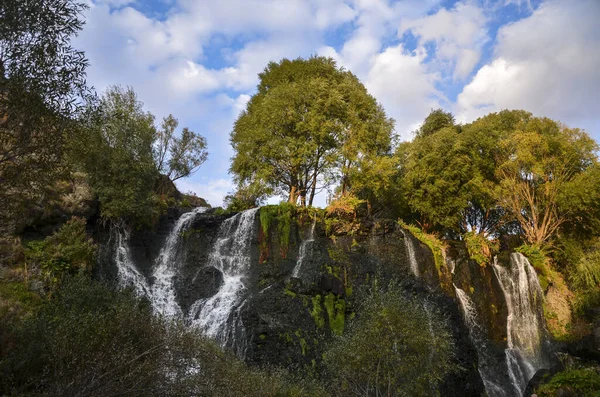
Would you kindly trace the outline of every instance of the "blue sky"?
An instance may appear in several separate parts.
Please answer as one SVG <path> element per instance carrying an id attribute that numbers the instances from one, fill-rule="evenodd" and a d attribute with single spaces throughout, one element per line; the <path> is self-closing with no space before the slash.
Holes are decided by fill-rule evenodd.
<path id="1" fill-rule="evenodd" d="M 600 139 L 600 27 L 596 22 L 600 14 L 600 0 L 463 0 L 459 1 L 415 0 L 93 0 L 86 15 L 87 23 L 74 45 L 86 52 L 91 64 L 87 79 L 100 92 L 112 84 L 131 85 L 145 105 L 159 119 L 171 113 L 185 126 L 205 136 L 209 146 L 210 158 L 195 175 L 178 183 L 181 191 L 193 191 L 215 206 L 234 188 L 227 171 L 232 153 L 228 139 L 233 122 L 255 90 L 259 72 L 272 60 L 320 55 L 331 56 L 341 65 L 355 73 L 396 121 L 396 134 L 407 141 L 430 110 L 440 107 L 452 112 L 460 122 L 469 122 L 487 113 L 508 108 L 527 109 L 536 115 L 551 117 L 573 127 L 583 128 L 595 138 Z M 323 194 L 318 203 L 323 205 L 326 198 Z"/>

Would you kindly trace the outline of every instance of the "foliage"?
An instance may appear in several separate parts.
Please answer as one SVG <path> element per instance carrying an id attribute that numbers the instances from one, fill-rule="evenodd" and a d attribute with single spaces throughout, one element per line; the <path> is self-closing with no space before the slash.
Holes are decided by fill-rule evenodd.
<path id="1" fill-rule="evenodd" d="M 146 396 L 185 395 L 220 396 L 322 396 L 326 395 L 314 382 L 299 379 L 281 370 L 268 371 L 251 369 L 210 341 L 176 323 L 166 323 L 153 315 L 149 303 L 136 298 L 132 291 L 117 291 L 87 279 L 77 278 L 67 281 L 54 298 L 42 306 L 36 316 L 29 317 L 15 334 L 16 342 L 0 362 L 0 393 L 10 395 L 106 396 L 111 395 Z"/>
<path id="2" fill-rule="evenodd" d="M 57 284 L 65 277 L 70 275 L 79 274 L 90 273 L 95 259 L 97 248 L 90 237 L 86 234 L 86 220 L 82 218 L 73 217 L 60 228 L 57 232 L 43 240 L 39 241 L 33 241 L 29 243 L 25 252 L 27 261 L 31 264 L 40 268 L 43 276 L 53 284 Z"/>
<path id="3" fill-rule="evenodd" d="M 353 74 L 338 67 L 331 58 L 312 57 L 308 59 L 283 60 L 278 63 L 271 62 L 259 76 L 258 92 L 250 99 L 246 109 L 236 121 L 230 138 L 235 155 L 230 169 L 240 186 L 257 184 L 276 194 L 286 194 L 290 203 L 296 203 L 299 197 L 301 206 L 311 205 L 315 194 L 319 189 L 334 182 L 340 182 L 342 194 L 350 188 L 351 174 L 357 169 L 361 169 L 364 161 L 389 151 L 393 122 L 387 118 L 382 108 Z"/>
<path id="4" fill-rule="evenodd" d="M 78 142 L 73 142 L 73 159 L 89 174 L 91 185 L 98 196 L 101 206 L 101 216 L 113 220 L 123 220 L 131 224 L 149 224 L 158 209 L 158 201 L 154 194 L 154 185 L 159 176 L 153 157 L 152 147 L 156 134 L 153 115 L 144 111 L 142 104 L 131 87 L 125 88 L 113 86 L 106 91 L 97 107 L 90 106 L 83 121 L 85 127 Z"/>
<path id="5" fill-rule="evenodd" d="M 356 217 L 357 210 L 361 204 L 365 203 L 365 200 L 362 200 L 351 194 L 345 194 L 332 201 L 328 205 L 325 210 L 327 215 L 331 217 L 332 216 L 345 217 L 349 216 Z"/>
<path id="6" fill-rule="evenodd" d="M 520 253 L 524 255 L 529 261 L 534 268 L 540 273 L 545 276 L 549 275 L 548 261 L 548 257 L 543 249 L 537 246 L 524 244 L 516 248 L 515 247 L 515 251 Z"/>
<path id="7" fill-rule="evenodd" d="M 266 198 L 266 192 L 269 190 L 262 186 L 255 184 L 240 186 L 235 192 L 231 192 L 226 195 L 224 199 L 224 204 L 228 210 L 236 212 L 244 211 L 244 210 L 261 206 L 264 202 Z"/>
<path id="8" fill-rule="evenodd" d="M 561 195 L 571 184 L 574 179 L 597 161 L 595 152 L 599 146 L 582 130 L 566 128 L 547 118 L 532 118 L 519 124 L 509 139 L 505 139 L 500 142 L 503 159 L 496 172 L 499 179 L 499 203 L 519 224 L 528 243 L 534 245 L 548 244 L 561 225 L 566 222 L 571 211 L 571 204 L 560 199 Z"/>
<path id="9" fill-rule="evenodd" d="M 438 109 L 430 111 L 430 113 L 425 119 L 423 123 L 417 131 L 415 132 L 417 137 L 423 137 L 431 135 L 444 128 L 449 127 L 455 127 L 455 119 L 452 113 L 443 111 L 443 109 Z"/>
<path id="10" fill-rule="evenodd" d="M 415 300 L 405 297 L 392 285 L 385 291 L 374 288 L 361 304 L 356 316 L 349 324 L 348 330 L 344 335 L 337 337 L 324 355 L 325 364 L 329 370 L 338 395 L 375 396 L 384 395 L 388 396 L 409 395 L 413 396 L 430 395 L 445 376 L 455 369 L 452 363 L 453 349 L 448 328 L 443 319 L 438 313 L 432 311 L 430 318 L 424 307 Z M 431 329 L 432 333 L 423 331 Z"/>
<path id="11" fill-rule="evenodd" d="M 172 182 L 184 177 L 188 177 L 198 170 L 201 165 L 205 162 L 208 156 L 206 139 L 202 136 L 184 127 L 179 137 L 175 135 L 175 130 L 178 125 L 178 121 L 171 114 L 163 119 L 161 126 L 156 131 L 154 150 L 154 159 L 156 166 L 160 173 L 166 176 Z"/>
<path id="12" fill-rule="evenodd" d="M 1 1 L 0 6 L 0 105 L 0 135 L 1 139 L 0 164 L 0 222 L 15 221 L 27 211 L 32 202 L 43 198 L 44 188 L 64 171 L 63 153 L 65 138 L 73 131 L 73 125 L 69 119 L 78 112 L 81 98 L 88 95 L 85 79 L 85 70 L 88 64 L 83 52 L 75 50 L 69 41 L 83 28 L 82 14 L 88 5 L 75 0 L 31 0 L 27 1 Z"/>
<path id="13" fill-rule="evenodd" d="M 464 235 L 464 239 L 470 258 L 476 261 L 480 266 L 484 267 L 491 262 L 493 255 L 497 253 L 499 249 L 499 245 L 497 240 L 490 240 L 486 238 L 481 234 L 476 234 L 472 232 L 469 232 Z"/>
<path id="14" fill-rule="evenodd" d="M 556 374 L 551 379 L 536 390 L 537 395 L 541 397 L 549 397 L 559 395 L 559 391 L 563 391 L 561 395 L 566 392 L 570 395 L 575 395 L 585 397 L 597 397 L 600 389 L 600 368 L 595 367 L 571 368 Z"/>

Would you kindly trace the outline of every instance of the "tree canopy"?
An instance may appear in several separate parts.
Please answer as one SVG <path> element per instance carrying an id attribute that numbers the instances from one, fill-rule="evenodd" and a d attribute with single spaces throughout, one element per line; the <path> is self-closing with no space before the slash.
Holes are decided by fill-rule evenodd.
<path id="1" fill-rule="evenodd" d="M 289 202 L 311 205 L 316 193 L 321 188 L 338 183 L 342 194 L 351 188 L 353 174 L 362 168 L 363 164 L 377 156 L 388 153 L 390 149 L 393 121 L 386 116 L 382 108 L 353 74 L 338 67 L 332 59 L 320 57 L 312 57 L 308 59 L 284 60 L 277 63 L 271 62 L 259 76 L 258 92 L 249 100 L 246 110 L 236 120 L 231 136 L 234 153 L 230 170 L 239 185 L 263 185 L 269 194 L 286 194 Z"/>

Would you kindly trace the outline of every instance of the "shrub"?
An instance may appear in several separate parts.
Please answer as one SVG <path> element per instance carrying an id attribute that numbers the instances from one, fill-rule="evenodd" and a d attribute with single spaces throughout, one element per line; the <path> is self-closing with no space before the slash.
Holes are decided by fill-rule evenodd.
<path id="1" fill-rule="evenodd" d="M 324 360 L 330 374 L 336 395 L 375 396 L 384 395 L 388 396 L 409 395 L 413 396 L 430 395 L 445 376 L 456 369 L 453 363 L 453 347 L 447 324 L 439 314 L 432 310 L 428 312 L 422 304 L 413 299 L 404 297 L 392 283 L 385 292 L 375 287 L 362 302 L 358 308 L 356 317 L 349 323 L 348 331 L 335 339 L 324 355 Z"/>
<path id="2" fill-rule="evenodd" d="M 169 323 L 153 315 L 150 303 L 137 298 L 131 290 L 119 291 L 82 277 L 66 279 L 52 299 L 45 303 L 34 316 L 29 317 L 16 332 L 16 342 L 0 362 L 0 395 L 57 396 L 167 396 L 281 396 L 326 396 L 316 383 L 291 376 L 282 370 L 268 370 L 253 369 L 196 332 L 176 323 Z"/>
<path id="3" fill-rule="evenodd" d="M 560 395 L 575 395 L 583 397 L 597 397 L 600 389 L 600 368 L 588 367 L 590 368 L 573 368 L 560 372 L 552 377 L 547 383 L 538 388 L 537 393 L 539 397 L 550 397 Z"/>
<path id="4" fill-rule="evenodd" d="M 464 239 L 470 258 L 476 261 L 480 266 L 484 267 L 490 263 L 493 256 L 499 249 L 499 245 L 497 240 L 488 240 L 484 235 L 477 233 L 469 232 L 465 234 Z"/>
<path id="5" fill-rule="evenodd" d="M 33 241 L 28 244 L 25 253 L 27 261 L 39 267 L 44 277 L 53 284 L 59 283 L 61 279 L 67 275 L 71 275 L 79 273 L 89 273 L 94 262 L 97 248 L 91 239 L 87 236 L 86 229 L 86 220 L 82 218 L 74 217 L 67 222 L 54 234 L 41 241 Z"/>

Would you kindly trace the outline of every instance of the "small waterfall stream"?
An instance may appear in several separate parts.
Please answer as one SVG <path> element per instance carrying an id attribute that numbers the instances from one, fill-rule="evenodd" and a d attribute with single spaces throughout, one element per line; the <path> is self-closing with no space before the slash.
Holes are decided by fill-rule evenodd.
<path id="1" fill-rule="evenodd" d="M 192 324 L 204 331 L 207 336 L 215 338 L 222 345 L 232 346 L 239 354 L 243 355 L 243 349 L 238 340 L 243 339 L 244 329 L 241 319 L 240 312 L 245 302 L 242 292 L 246 289 L 245 280 L 250 264 L 250 244 L 254 235 L 254 223 L 258 207 L 238 214 L 224 221 L 219 230 L 216 242 L 210 255 L 208 265 L 217 269 L 223 274 L 223 283 L 216 294 L 210 298 L 197 301 L 192 305 L 188 319 Z"/>
<path id="2" fill-rule="evenodd" d="M 143 275 L 138 271 L 131 257 L 131 253 L 129 247 L 129 232 L 124 230 L 118 230 L 114 232 L 116 235 L 116 246 L 114 259 L 117 267 L 117 274 L 119 285 L 122 287 L 133 287 L 137 295 L 142 296 L 149 296 L 151 290 Z"/>
<path id="3" fill-rule="evenodd" d="M 506 397 L 512 395 L 512 388 L 506 391 L 506 370 L 503 368 L 498 368 L 487 340 L 485 330 L 481 327 L 475 307 L 472 301 L 464 291 L 458 287 L 454 286 L 457 298 L 460 304 L 462 314 L 466 325 L 469 330 L 469 336 L 477 351 L 478 357 L 478 371 L 483 381 L 486 392 L 489 397 Z"/>
<path id="4" fill-rule="evenodd" d="M 299 277 L 301 268 L 307 254 L 307 248 L 310 247 L 310 251 L 309 255 L 312 254 L 312 247 L 315 240 L 315 230 L 317 219 L 315 215 L 310 231 L 308 238 L 303 241 L 300 246 L 298 258 L 295 266 L 293 270 L 292 277 L 297 278 Z"/>
<path id="5" fill-rule="evenodd" d="M 507 326 L 507 338 L 506 361 L 511 382 L 517 394 L 522 394 L 528 383 L 537 370 L 548 367 L 550 363 L 545 351 L 545 347 L 548 342 L 547 334 L 543 317 L 543 292 L 534 269 L 526 258 L 522 254 L 512 253 L 510 260 L 510 264 L 508 268 L 501 265 L 495 260 L 493 267 L 495 273 L 499 281 L 505 297 L 508 311 Z"/>
<path id="6" fill-rule="evenodd" d="M 402 233 L 404 237 L 404 242 L 406 249 L 408 259 L 412 273 L 417 277 L 421 276 L 420 275 L 418 263 L 416 256 L 415 250 L 414 243 L 409 234 L 403 229 L 401 229 Z"/>
<path id="7" fill-rule="evenodd" d="M 173 280 L 178 269 L 178 265 L 177 258 L 180 253 L 178 248 L 182 239 L 181 233 L 187 230 L 196 216 L 206 211 L 207 207 L 197 207 L 193 211 L 185 213 L 179 218 L 169 234 L 162 249 L 157 257 L 152 275 L 154 279 L 151 292 L 153 307 L 156 313 L 166 316 L 173 317 L 182 315 L 181 309 L 176 300 Z"/>

